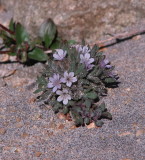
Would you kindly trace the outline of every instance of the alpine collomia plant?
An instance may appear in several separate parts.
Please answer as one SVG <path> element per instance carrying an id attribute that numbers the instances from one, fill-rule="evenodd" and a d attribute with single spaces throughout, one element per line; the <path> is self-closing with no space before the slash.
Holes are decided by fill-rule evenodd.
<path id="1" fill-rule="evenodd" d="M 92 48 L 86 45 L 72 45 L 66 44 L 58 49 L 54 50 L 52 54 L 50 54 L 50 58 L 46 67 L 41 76 L 37 78 L 38 88 L 35 93 L 41 92 L 43 93 L 39 96 L 39 100 L 44 100 L 44 102 L 52 106 L 55 113 L 61 112 L 65 114 L 69 114 L 74 121 L 76 126 L 88 124 L 95 121 L 96 126 L 102 126 L 103 124 L 102 118 L 112 119 L 111 114 L 107 110 L 104 102 L 98 105 L 98 102 L 102 96 L 106 95 L 107 91 L 106 87 L 116 85 L 118 77 L 112 72 L 114 68 L 110 63 L 105 57 L 102 52 L 99 51 L 99 47 L 95 44 Z"/>

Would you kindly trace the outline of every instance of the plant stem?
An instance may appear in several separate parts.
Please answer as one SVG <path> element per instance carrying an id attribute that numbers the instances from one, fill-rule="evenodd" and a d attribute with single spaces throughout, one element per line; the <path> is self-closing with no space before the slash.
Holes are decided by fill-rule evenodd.
<path id="1" fill-rule="evenodd" d="M 14 35 L 15 33 L 7 28 L 1 24 L 0 23 L 0 28 L 1 28 L 7 32 Z"/>

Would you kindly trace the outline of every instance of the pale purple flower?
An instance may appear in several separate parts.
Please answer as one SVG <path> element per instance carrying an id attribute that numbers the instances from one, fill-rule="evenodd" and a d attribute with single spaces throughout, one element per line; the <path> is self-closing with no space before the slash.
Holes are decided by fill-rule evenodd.
<path id="1" fill-rule="evenodd" d="M 92 70 L 92 68 L 96 65 L 90 64 L 87 66 L 87 71 Z"/>
<path id="2" fill-rule="evenodd" d="M 109 75 L 110 77 L 116 79 L 117 80 L 119 78 L 118 75 L 112 72 L 110 72 Z"/>
<path id="3" fill-rule="evenodd" d="M 54 74 L 52 78 L 51 76 L 49 79 L 49 82 L 47 86 L 49 88 L 53 88 L 53 90 L 51 91 L 55 92 L 58 90 L 56 89 L 61 89 L 61 80 L 59 74 Z"/>
<path id="4" fill-rule="evenodd" d="M 103 68 L 108 68 L 108 69 L 112 67 L 113 66 L 109 65 L 109 61 L 106 59 L 102 60 L 100 63 L 100 67 Z"/>
<path id="5" fill-rule="evenodd" d="M 80 44 L 76 45 L 72 45 L 72 47 L 73 47 L 78 51 L 76 52 L 80 52 L 78 53 L 82 52 L 82 45 L 78 45 Z"/>
<path id="6" fill-rule="evenodd" d="M 82 49 L 82 54 L 85 54 L 90 52 L 90 50 L 88 46 L 83 46 Z"/>
<path id="7" fill-rule="evenodd" d="M 74 72 L 70 72 L 69 74 L 66 70 L 66 72 L 64 72 L 64 76 L 65 77 L 61 78 L 61 80 L 64 84 L 65 82 L 67 86 L 70 87 L 71 87 L 72 83 L 77 81 L 77 77 L 74 77 Z"/>
<path id="8" fill-rule="evenodd" d="M 84 53 L 89 53 L 90 51 L 89 47 L 86 45 L 87 46 L 77 45 L 73 45 L 72 47 L 76 48 L 76 49 L 79 53 L 86 54 Z"/>
<path id="9" fill-rule="evenodd" d="M 85 55 L 81 54 L 80 55 L 80 63 L 84 64 L 86 66 L 87 70 L 91 70 L 94 66 L 92 63 L 94 62 L 94 58 L 90 58 L 90 54 L 88 53 L 84 54 Z"/>
<path id="10" fill-rule="evenodd" d="M 55 93 L 60 96 L 57 98 L 58 103 L 59 102 L 63 101 L 63 103 L 65 106 L 68 102 L 68 100 L 71 100 L 71 96 L 69 94 L 68 90 L 66 89 L 61 90 L 63 91 L 59 90 Z"/>
<path id="11" fill-rule="evenodd" d="M 53 55 L 54 59 L 57 60 L 63 60 L 66 55 L 67 51 L 65 51 L 61 49 L 56 49 L 56 51 Z"/>

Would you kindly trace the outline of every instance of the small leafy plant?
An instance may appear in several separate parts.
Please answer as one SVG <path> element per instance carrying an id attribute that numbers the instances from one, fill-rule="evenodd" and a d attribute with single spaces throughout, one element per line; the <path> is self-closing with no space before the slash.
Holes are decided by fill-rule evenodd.
<path id="1" fill-rule="evenodd" d="M 61 112 L 65 114 L 69 114 L 74 121 L 76 126 L 88 124 L 95 121 L 96 126 L 102 126 L 103 124 L 102 118 L 112 119 L 111 114 L 107 110 L 106 106 L 104 102 L 98 106 L 98 103 L 101 97 L 106 95 L 107 91 L 106 87 L 112 86 L 116 86 L 117 82 L 118 76 L 112 72 L 114 68 L 110 63 L 105 57 L 102 52 L 99 51 L 99 46 L 95 45 L 91 48 L 86 45 L 70 45 L 67 43 L 61 45 L 60 49 L 53 50 L 53 54 L 51 54 L 48 63 L 41 76 L 37 78 L 38 88 L 35 93 L 41 92 L 41 95 L 37 98 L 41 101 L 42 99 L 46 103 L 52 106 L 55 113 Z"/>
<path id="2" fill-rule="evenodd" d="M 15 56 L 17 57 L 17 61 L 22 63 L 26 63 L 31 60 L 40 61 L 47 61 L 48 59 L 48 50 L 51 49 L 56 49 L 58 46 L 61 40 L 58 36 L 57 31 L 56 25 L 54 23 L 51 19 L 49 19 L 43 23 L 42 24 L 40 27 L 40 29 L 38 34 L 35 39 L 31 37 L 23 26 L 19 23 L 14 22 L 13 19 L 12 19 L 9 25 L 9 28 L 7 28 L 0 24 L 0 37 L 1 41 L 0 48 L 0 53 L 5 54 L 7 54 L 11 56 Z"/>
<path id="3" fill-rule="evenodd" d="M 41 95 L 37 98 L 41 101 L 42 99 L 46 103 L 52 106 L 55 113 L 61 112 L 65 114 L 69 114 L 74 121 L 76 126 L 85 125 L 95 121 L 96 126 L 102 126 L 103 124 L 102 118 L 112 119 L 111 114 L 107 110 L 105 103 L 98 104 L 101 97 L 107 95 L 107 87 L 113 87 L 117 86 L 117 82 L 118 76 L 113 73 L 114 68 L 99 49 L 99 48 L 96 44 L 91 48 L 90 46 L 83 44 L 84 45 L 75 44 L 74 45 L 75 41 L 62 41 L 62 39 L 58 37 L 57 29 L 54 23 L 50 18 L 40 26 L 39 34 L 35 37 L 37 38 L 32 38 L 25 29 L 20 23 L 15 23 L 12 19 L 11 21 L 8 28 L 7 28 L 0 24 L 0 53 L 5 53 L 11 56 L 16 56 L 18 62 L 22 63 L 26 63 L 32 60 L 39 61 L 47 61 L 47 65 L 40 77 L 37 78 L 38 88 L 35 93 L 41 92 Z"/>

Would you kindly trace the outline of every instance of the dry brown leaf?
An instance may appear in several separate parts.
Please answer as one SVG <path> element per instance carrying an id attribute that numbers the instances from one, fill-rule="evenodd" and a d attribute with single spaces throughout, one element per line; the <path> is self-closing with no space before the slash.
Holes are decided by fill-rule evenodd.
<path id="1" fill-rule="evenodd" d="M 96 128 L 97 128 L 94 122 L 93 122 L 88 125 L 85 126 L 89 129 Z"/>
<path id="2" fill-rule="evenodd" d="M 62 113 L 58 113 L 57 116 L 60 120 L 61 119 L 66 120 L 66 115 L 65 115 Z"/>

